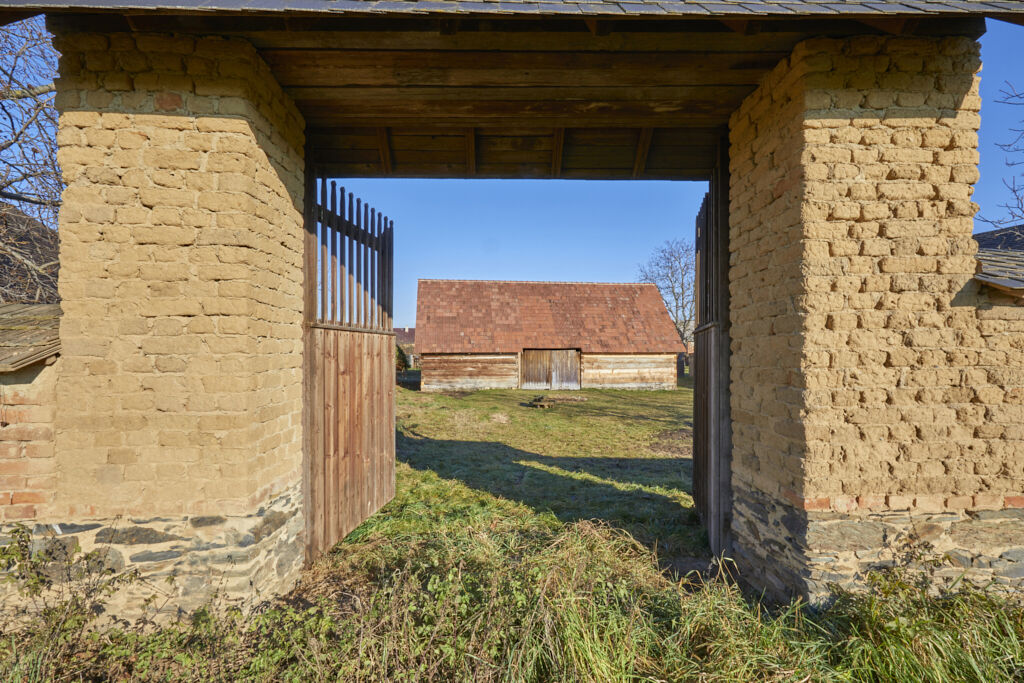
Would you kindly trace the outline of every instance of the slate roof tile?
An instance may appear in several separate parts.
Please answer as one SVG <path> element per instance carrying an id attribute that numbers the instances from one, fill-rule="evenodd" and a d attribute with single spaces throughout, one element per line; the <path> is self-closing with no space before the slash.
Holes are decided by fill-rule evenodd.
<path id="1" fill-rule="evenodd" d="M 514 353 L 526 348 L 578 348 L 585 353 L 674 353 L 686 350 L 655 286 L 649 284 L 575 283 L 443 280 L 419 280 L 417 306 L 416 343 L 418 353 Z"/>
<path id="2" fill-rule="evenodd" d="M 644 15 L 757 17 L 762 16 L 797 15 L 946 14 L 986 15 L 1024 12 L 1024 0 L 882 0 L 841 2 L 836 0 L 642 0 L 635 2 L 624 0 L 587 0 L 583 2 L 568 0 L 519 1 L 513 0 L 376 0 L 0 0 L 5 8 L 59 9 L 154 9 L 240 13 L 251 11 L 295 11 L 329 13 L 417 13 L 541 14 L 576 13 L 595 15 Z"/>

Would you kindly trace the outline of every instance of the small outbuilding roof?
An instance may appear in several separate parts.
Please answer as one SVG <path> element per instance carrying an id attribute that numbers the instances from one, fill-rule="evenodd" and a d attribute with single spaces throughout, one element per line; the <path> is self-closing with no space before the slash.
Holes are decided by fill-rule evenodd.
<path id="1" fill-rule="evenodd" d="M 1009 249 L 983 249 L 978 249 L 977 256 L 978 266 L 975 279 L 984 284 L 1024 299 L 1024 251 Z"/>
<path id="2" fill-rule="evenodd" d="M 59 326 L 62 307 L 58 304 L 0 304 L 0 373 L 14 371 L 45 359 L 58 353 L 60 349 Z"/>
<path id="3" fill-rule="evenodd" d="M 416 344 L 418 353 L 513 353 L 532 348 L 572 348 L 591 353 L 678 353 L 686 350 L 656 287 L 650 284 L 443 280 L 419 280 L 417 305 Z"/>

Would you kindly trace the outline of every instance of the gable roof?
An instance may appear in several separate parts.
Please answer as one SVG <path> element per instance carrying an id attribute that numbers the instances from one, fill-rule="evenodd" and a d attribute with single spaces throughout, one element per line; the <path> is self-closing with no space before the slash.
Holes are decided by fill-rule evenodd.
<path id="1" fill-rule="evenodd" d="M 14 371 L 45 359 L 58 353 L 60 349 L 59 328 L 61 309 L 60 304 L 0 304 L 0 373 Z"/>
<path id="2" fill-rule="evenodd" d="M 277 14 L 283 13 L 298 14 L 431 14 L 435 13 L 529 15 L 569 15 L 731 17 L 739 19 L 756 17 L 841 16 L 918 15 L 982 15 L 989 16 L 1024 13 L 1024 7 L 1018 0 L 6 0 L 3 5 L 9 9 L 29 9 L 43 11 L 74 9 L 95 9 L 108 11 L 143 10 Z"/>
<path id="3" fill-rule="evenodd" d="M 512 353 L 531 348 L 572 348 L 591 353 L 678 353 L 686 350 L 654 284 L 441 280 L 419 280 L 417 305 L 417 353 Z"/>
<path id="4" fill-rule="evenodd" d="M 974 278 L 982 283 L 1013 295 L 1024 299 L 1024 251 L 1009 249 L 979 249 L 977 253 L 978 270 Z"/>

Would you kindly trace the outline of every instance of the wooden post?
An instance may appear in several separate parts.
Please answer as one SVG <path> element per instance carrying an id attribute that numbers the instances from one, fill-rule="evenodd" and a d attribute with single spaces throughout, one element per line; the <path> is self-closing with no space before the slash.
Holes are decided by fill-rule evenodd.
<path id="1" fill-rule="evenodd" d="M 315 213 L 316 209 L 316 172 L 311 163 L 305 166 L 303 264 L 303 404 L 302 414 L 303 434 L 303 473 L 302 484 L 305 538 L 304 559 L 307 565 L 313 561 L 316 545 L 311 486 L 313 479 L 312 469 L 314 416 L 313 393 L 314 380 L 317 367 L 312 325 L 316 315 L 316 257 L 317 241 Z"/>

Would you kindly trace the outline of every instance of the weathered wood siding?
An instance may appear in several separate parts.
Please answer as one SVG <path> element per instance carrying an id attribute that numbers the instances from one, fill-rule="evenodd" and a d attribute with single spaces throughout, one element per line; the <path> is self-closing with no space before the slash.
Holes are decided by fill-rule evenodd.
<path id="1" fill-rule="evenodd" d="M 583 388 L 607 387 L 629 389 L 672 389 L 676 387 L 676 354 L 593 354 L 583 353 L 582 358 L 581 384 Z"/>
<path id="2" fill-rule="evenodd" d="M 315 327 L 310 330 L 314 352 L 313 384 L 311 388 L 312 428 L 308 478 L 307 560 L 331 548 L 393 497 L 395 492 L 394 373 L 394 336 L 387 333 L 359 332 Z"/>
<path id="3" fill-rule="evenodd" d="M 428 391 L 503 388 L 517 388 L 519 384 L 519 371 L 518 354 L 422 354 L 421 359 L 421 391 Z"/>

